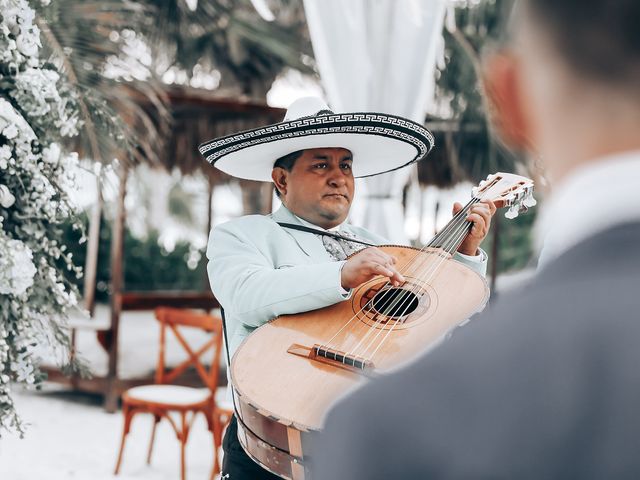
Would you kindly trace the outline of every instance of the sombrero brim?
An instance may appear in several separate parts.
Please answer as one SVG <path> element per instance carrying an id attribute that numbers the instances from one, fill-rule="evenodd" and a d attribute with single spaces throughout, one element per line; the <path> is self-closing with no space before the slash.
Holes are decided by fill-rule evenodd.
<path id="1" fill-rule="evenodd" d="M 270 181 L 274 160 L 293 152 L 304 149 L 337 147 L 351 150 L 353 157 L 353 172 L 355 177 L 365 177 L 388 172 L 401 168 L 424 158 L 434 146 L 434 137 L 428 130 L 418 123 L 397 116 L 375 113 L 335 113 L 301 118 L 234 134 L 203 143 L 197 148 L 207 161 L 224 172 L 239 178 L 261 181 Z"/>

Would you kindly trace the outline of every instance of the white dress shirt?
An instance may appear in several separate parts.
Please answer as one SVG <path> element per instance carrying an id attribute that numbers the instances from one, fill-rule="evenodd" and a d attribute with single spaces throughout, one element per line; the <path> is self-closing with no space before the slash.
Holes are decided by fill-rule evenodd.
<path id="1" fill-rule="evenodd" d="M 540 252 L 538 268 L 541 268 L 578 243 L 600 232 L 621 224 L 640 220 L 640 151 L 631 151 L 623 153 L 607 156 L 577 170 L 554 187 L 554 192 L 542 207 L 540 218 L 535 229 L 536 244 Z"/>

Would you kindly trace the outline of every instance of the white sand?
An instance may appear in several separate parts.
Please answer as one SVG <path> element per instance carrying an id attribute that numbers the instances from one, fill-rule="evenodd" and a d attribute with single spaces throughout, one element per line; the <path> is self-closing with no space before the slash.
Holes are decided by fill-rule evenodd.
<path id="1" fill-rule="evenodd" d="M 153 458 L 150 466 L 146 465 L 146 457 L 152 422 L 151 417 L 141 414 L 134 419 L 125 450 L 121 473 L 117 478 L 113 475 L 122 428 L 122 413 L 108 414 L 103 410 L 101 400 L 97 397 L 67 392 L 54 385 L 46 385 L 43 392 L 16 391 L 14 398 L 23 420 L 30 423 L 24 440 L 4 432 L 0 444 L 0 480 L 66 480 L 70 479 L 87 480 L 115 479 L 126 480 L 174 480 L 179 478 L 179 443 L 171 427 L 166 420 L 160 423 L 157 430 Z M 203 418 L 199 416 L 194 422 L 187 447 L 187 476 L 189 480 L 208 479 L 211 471 L 213 443 Z"/>

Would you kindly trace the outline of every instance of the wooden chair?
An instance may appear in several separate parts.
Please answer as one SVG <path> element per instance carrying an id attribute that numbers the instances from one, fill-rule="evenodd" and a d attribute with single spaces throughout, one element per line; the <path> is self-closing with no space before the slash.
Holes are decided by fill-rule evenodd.
<path id="1" fill-rule="evenodd" d="M 119 474 L 126 439 L 134 416 L 139 413 L 153 414 L 154 420 L 147 458 L 148 465 L 151 460 L 157 424 L 162 418 L 166 418 L 175 431 L 181 447 L 181 479 L 185 480 L 185 448 L 190 429 L 197 414 L 201 413 L 205 415 L 208 427 L 212 434 L 214 446 L 214 463 L 211 478 L 219 471 L 218 453 L 221 445 L 222 433 L 231 416 L 230 411 L 217 405 L 216 392 L 222 347 L 222 320 L 218 317 L 183 309 L 162 307 L 155 310 L 155 315 L 160 324 L 160 340 L 158 360 L 155 377 L 155 384 L 135 387 L 124 392 L 122 396 L 122 409 L 124 417 L 124 424 L 120 448 L 114 474 Z M 166 330 L 170 330 L 188 355 L 187 359 L 174 368 L 167 370 L 165 364 Z M 211 333 L 211 338 L 197 350 L 191 347 L 181 332 L 182 327 L 198 328 Z M 195 388 L 170 384 L 191 366 L 195 368 L 206 388 Z M 210 350 L 214 354 L 208 369 L 200 358 Z M 180 419 L 179 424 L 170 416 L 170 412 L 177 413 Z"/>

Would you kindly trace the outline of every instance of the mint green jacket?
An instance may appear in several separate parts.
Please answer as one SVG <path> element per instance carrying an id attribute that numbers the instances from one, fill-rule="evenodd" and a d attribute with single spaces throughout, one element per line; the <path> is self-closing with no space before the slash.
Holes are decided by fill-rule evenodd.
<path id="1" fill-rule="evenodd" d="M 297 217 L 283 206 L 271 215 L 251 215 L 238 218 L 218 226 L 211 231 L 207 251 L 209 281 L 214 294 L 224 309 L 230 356 L 253 330 L 279 315 L 305 312 L 331 305 L 349 298 L 341 289 L 340 271 L 344 262 L 336 262 L 327 253 L 320 238 L 314 234 L 280 227 L 277 222 L 301 224 Z M 384 238 L 365 229 L 344 223 L 339 229 L 354 234 L 361 239 L 376 244 L 389 244 Z M 486 269 L 486 254 L 482 253 L 482 261 L 473 262 L 457 254 L 456 259 L 470 266 L 484 276 Z"/>

